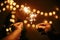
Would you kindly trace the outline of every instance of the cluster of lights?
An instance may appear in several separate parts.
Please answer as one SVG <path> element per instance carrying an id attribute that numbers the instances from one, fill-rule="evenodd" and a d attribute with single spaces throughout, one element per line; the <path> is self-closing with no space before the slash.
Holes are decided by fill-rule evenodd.
<path id="1" fill-rule="evenodd" d="M 47 13 L 47 12 L 43 12 L 35 9 L 31 10 L 30 7 L 23 5 L 20 6 L 20 5 L 16 4 L 16 2 L 14 2 L 13 0 L 8 0 L 3 2 L 5 2 L 0 4 L 0 6 L 4 6 L 4 3 L 6 4 L 7 2 L 8 4 L 6 5 L 6 7 L 3 8 L 2 10 L 5 11 L 7 9 L 11 10 L 12 12 L 11 13 L 13 14 L 11 16 L 10 22 L 15 23 L 15 15 L 17 8 L 22 7 L 20 8 L 20 11 L 23 11 L 24 13 L 29 14 L 29 17 L 28 17 L 29 19 L 28 20 L 25 20 L 23 21 L 24 24 L 27 24 L 27 27 L 31 27 L 32 26 L 33 28 L 37 28 L 35 24 L 32 24 L 33 21 L 36 21 L 37 16 L 39 14 L 39 15 L 44 15 L 44 16 L 53 16 L 57 19 L 59 18 L 58 15 L 57 16 L 55 11 Z M 51 24 L 54 22 L 50 21 L 49 22 L 47 20 L 44 20 L 44 23 L 48 23 Z M 6 31 L 8 32 L 10 30 L 11 31 L 11 28 L 8 29 L 7 27 Z M 59 11 L 59 8 L 56 8 L 57 11 Z M 28 20 L 31 22 L 31 24 L 28 23 Z M 0 10 L 0 13 L 1 13 L 1 10 Z M 32 25 L 31 24 L 32 24 Z"/>

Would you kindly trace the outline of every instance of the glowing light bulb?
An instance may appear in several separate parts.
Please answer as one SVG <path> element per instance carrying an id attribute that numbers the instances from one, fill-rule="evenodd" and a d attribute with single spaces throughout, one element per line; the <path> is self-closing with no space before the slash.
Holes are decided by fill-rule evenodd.
<path id="1" fill-rule="evenodd" d="M 33 9 L 33 12 L 36 12 L 36 9 Z"/>
<path id="2" fill-rule="evenodd" d="M 52 24 L 52 21 L 49 21 L 49 24 Z"/>
<path id="3" fill-rule="evenodd" d="M 24 20 L 25 25 L 28 21 L 26 20 Z"/>
<path id="4" fill-rule="evenodd" d="M 4 1 L 5 5 L 7 2 L 8 1 Z"/>
<path id="5" fill-rule="evenodd" d="M 52 12 L 49 12 L 49 16 L 52 16 Z"/>
<path id="6" fill-rule="evenodd" d="M 56 10 L 59 11 L 59 8 L 57 6 Z"/>
<path id="7" fill-rule="evenodd" d="M 27 23 L 27 27 L 30 27 L 32 25 L 28 24 Z"/>
<path id="8" fill-rule="evenodd" d="M 8 30 L 10 29 L 6 28 L 6 32 L 10 31 Z"/>
<path id="9" fill-rule="evenodd" d="M 19 5 L 16 5 L 16 8 L 19 8 Z"/>
<path id="10" fill-rule="evenodd" d="M 48 16 L 48 13 L 45 13 L 45 16 Z"/>
<path id="11" fill-rule="evenodd" d="M 13 9 L 15 12 L 16 8 L 16 7 L 14 7 Z"/>
<path id="12" fill-rule="evenodd" d="M 7 10 L 9 7 L 9 5 L 6 5 Z"/>
<path id="13" fill-rule="evenodd" d="M 55 13 L 57 12 L 53 11 L 53 15 L 57 14 Z"/>
<path id="14" fill-rule="evenodd" d="M 42 12 L 39 14 L 43 15 L 45 13 Z"/>
<path id="15" fill-rule="evenodd" d="M 38 10 L 37 13 L 38 14 L 41 12 Z"/>
<path id="16" fill-rule="evenodd" d="M 58 16 L 56 14 L 55 18 L 58 19 Z"/>
<path id="17" fill-rule="evenodd" d="M 17 3 L 13 2 L 13 6 L 17 5 L 15 4 Z"/>
<path id="18" fill-rule="evenodd" d="M 7 8 L 3 8 L 3 11 L 7 10 L 5 9 Z"/>
<path id="19" fill-rule="evenodd" d="M 9 29 L 11 31 L 12 31 L 10 26 Z"/>
<path id="20" fill-rule="evenodd" d="M 14 19 L 10 19 L 10 23 L 11 22 L 15 23 L 15 20 Z"/>
<path id="21" fill-rule="evenodd" d="M 32 24 L 32 27 L 35 28 L 35 24 Z"/>
<path id="22" fill-rule="evenodd" d="M 1 6 L 5 5 L 3 4 L 5 3 L 1 3 Z"/>
<path id="23" fill-rule="evenodd" d="M 15 18 L 15 15 L 10 16 L 13 18 Z"/>
<path id="24" fill-rule="evenodd" d="M 24 8 L 24 5 L 21 5 L 21 8 Z"/>
<path id="25" fill-rule="evenodd" d="M 13 8 L 12 4 L 10 7 L 10 10 L 14 9 Z"/>
<path id="26" fill-rule="evenodd" d="M 46 20 L 44 20 L 44 23 L 48 23 L 48 21 Z"/>

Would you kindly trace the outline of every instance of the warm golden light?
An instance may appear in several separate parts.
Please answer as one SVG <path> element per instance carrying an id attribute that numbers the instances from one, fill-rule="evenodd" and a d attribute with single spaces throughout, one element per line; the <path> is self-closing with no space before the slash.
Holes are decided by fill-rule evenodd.
<path id="1" fill-rule="evenodd" d="M 57 6 L 56 10 L 59 11 L 59 8 Z"/>
<path id="2" fill-rule="evenodd" d="M 55 18 L 58 19 L 58 15 L 56 15 Z"/>
<path id="3" fill-rule="evenodd" d="M 48 23 L 48 21 L 46 20 L 44 20 L 44 23 Z"/>
<path id="4" fill-rule="evenodd" d="M 49 16 L 52 16 L 52 12 L 49 12 Z"/>
<path id="5" fill-rule="evenodd" d="M 35 24 L 32 24 L 32 27 L 35 28 Z"/>
<path id="6" fill-rule="evenodd" d="M 13 2 L 13 6 L 16 6 L 16 2 Z"/>
<path id="7" fill-rule="evenodd" d="M 8 1 L 4 1 L 5 5 L 7 2 Z"/>
<path id="8" fill-rule="evenodd" d="M 12 18 L 15 18 L 15 15 L 11 15 Z"/>
<path id="9" fill-rule="evenodd" d="M 3 11 L 7 10 L 5 9 L 7 8 L 3 8 Z"/>
<path id="10" fill-rule="evenodd" d="M 53 11 L 53 15 L 57 14 L 55 13 L 57 12 Z"/>
<path id="11" fill-rule="evenodd" d="M 24 7 L 24 9 L 23 9 L 25 13 L 30 13 L 30 8 L 28 7 Z"/>
<path id="12" fill-rule="evenodd" d="M 47 14 L 46 12 L 44 16 L 48 16 L 48 12 Z"/>
<path id="13" fill-rule="evenodd" d="M 13 11 L 10 13 L 14 14 L 17 12 Z"/>
<path id="14" fill-rule="evenodd" d="M 26 20 L 24 20 L 25 25 L 28 21 Z"/>
<path id="15" fill-rule="evenodd" d="M 43 15 L 45 13 L 41 12 L 40 15 Z"/>
<path id="16" fill-rule="evenodd" d="M 13 8 L 12 4 L 10 7 L 10 10 L 14 9 Z"/>
<path id="17" fill-rule="evenodd" d="M 5 5 L 3 4 L 5 3 L 1 3 L 1 6 Z"/>
<path id="18" fill-rule="evenodd" d="M 16 5 L 16 8 L 19 8 L 19 5 Z"/>
<path id="19" fill-rule="evenodd" d="M 10 31 L 8 30 L 10 29 L 6 28 L 6 32 Z"/>
<path id="20" fill-rule="evenodd" d="M 7 0 L 7 2 L 11 5 L 12 5 L 14 1 L 12 0 Z"/>
<path id="21" fill-rule="evenodd" d="M 9 5 L 6 5 L 7 10 L 9 7 Z"/>
<path id="22" fill-rule="evenodd" d="M 37 13 L 38 14 L 41 12 L 38 10 Z"/>
<path id="23" fill-rule="evenodd" d="M 11 31 L 12 31 L 10 26 L 9 29 Z"/>
<path id="24" fill-rule="evenodd" d="M 30 27 L 32 25 L 28 24 L 27 23 L 27 27 Z"/>
<path id="25" fill-rule="evenodd" d="M 21 8 L 24 8 L 24 5 L 21 5 Z"/>
<path id="26" fill-rule="evenodd" d="M 15 23 L 15 20 L 14 19 L 10 19 L 10 23 L 11 22 Z"/>
<path id="27" fill-rule="evenodd" d="M 49 24 L 52 24 L 52 21 L 49 21 Z"/>
<path id="28" fill-rule="evenodd" d="M 33 12 L 36 12 L 36 9 L 33 9 Z"/>
<path id="29" fill-rule="evenodd" d="M 13 9 L 15 12 L 16 8 L 16 7 L 14 7 Z"/>

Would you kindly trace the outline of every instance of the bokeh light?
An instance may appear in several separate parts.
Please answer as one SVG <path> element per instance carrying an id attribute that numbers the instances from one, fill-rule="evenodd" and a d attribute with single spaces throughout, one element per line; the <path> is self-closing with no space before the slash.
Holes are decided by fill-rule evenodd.
<path id="1" fill-rule="evenodd" d="M 40 15 L 43 15 L 44 13 L 45 12 L 41 12 Z"/>
<path id="2" fill-rule="evenodd" d="M 24 20 L 24 22 L 26 25 L 28 21 L 26 20 Z"/>

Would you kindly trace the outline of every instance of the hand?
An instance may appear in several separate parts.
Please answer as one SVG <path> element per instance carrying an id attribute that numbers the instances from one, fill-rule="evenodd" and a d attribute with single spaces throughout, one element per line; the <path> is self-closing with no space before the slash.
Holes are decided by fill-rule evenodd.
<path id="1" fill-rule="evenodd" d="M 48 23 L 40 23 L 36 25 L 37 29 L 40 28 L 44 29 L 45 31 L 49 31 L 51 29 L 51 25 Z"/>
<path id="2" fill-rule="evenodd" d="M 23 23 L 21 22 L 17 22 L 19 23 L 15 23 L 14 25 L 17 30 L 22 30 L 23 26 Z"/>

